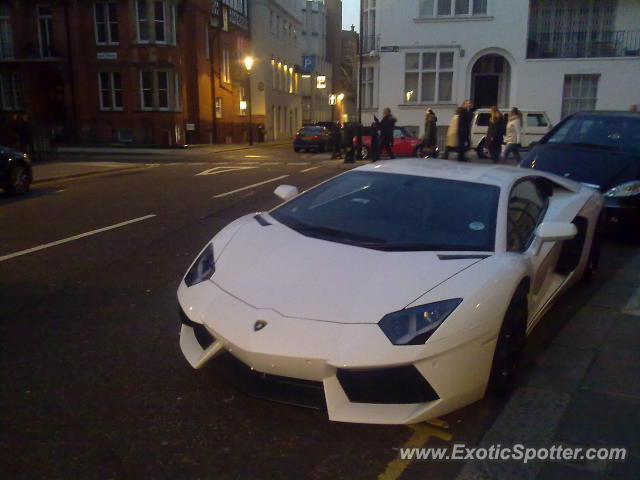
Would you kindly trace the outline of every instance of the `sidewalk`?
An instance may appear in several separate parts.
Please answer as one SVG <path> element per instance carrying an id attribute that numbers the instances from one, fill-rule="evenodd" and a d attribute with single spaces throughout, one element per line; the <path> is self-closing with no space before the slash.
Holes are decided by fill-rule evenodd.
<path id="1" fill-rule="evenodd" d="M 521 385 L 511 396 L 500 415 L 485 434 L 479 446 L 488 447 L 493 444 L 511 446 L 520 443 L 527 447 L 549 447 L 556 445 L 584 447 L 627 447 L 626 461 L 609 461 L 535 462 L 524 464 L 513 461 L 468 462 L 456 480 L 518 479 L 523 480 L 558 480 L 562 479 L 601 480 L 640 478 L 640 368 L 640 350 L 637 345 L 640 334 L 640 252 L 638 248 L 618 244 L 608 250 L 598 275 L 601 281 L 588 288 L 576 287 L 562 298 L 531 334 L 545 350 L 533 354 L 535 364 L 525 367 L 526 375 Z M 631 261 L 624 265 L 620 252 L 635 252 Z"/>
<path id="2" fill-rule="evenodd" d="M 272 141 L 268 142 L 256 142 L 252 147 L 248 143 L 222 144 L 206 144 L 190 145 L 186 147 L 178 148 L 154 148 L 111 146 L 61 146 L 56 149 L 57 154 L 74 155 L 85 155 L 89 154 L 94 155 L 111 155 L 115 154 L 126 155 L 174 155 L 219 153 L 237 150 L 241 150 L 255 148 L 264 148 L 284 145 L 288 145 L 291 141 Z"/>

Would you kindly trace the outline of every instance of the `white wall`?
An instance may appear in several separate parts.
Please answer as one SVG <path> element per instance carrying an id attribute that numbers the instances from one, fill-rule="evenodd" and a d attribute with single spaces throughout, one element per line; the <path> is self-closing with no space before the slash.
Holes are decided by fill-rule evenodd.
<path id="1" fill-rule="evenodd" d="M 469 97 L 471 90 L 471 70 L 476 59 L 487 53 L 500 53 L 510 62 L 511 77 L 509 106 L 546 110 L 554 123 L 560 120 L 564 74 L 596 73 L 601 75 L 598 90 L 597 109 L 627 109 L 629 105 L 640 102 L 640 57 L 601 59 L 560 59 L 526 60 L 529 0 L 488 0 L 488 9 L 486 17 L 462 19 L 454 18 L 418 19 L 418 0 L 377 0 L 377 28 L 381 46 L 400 46 L 400 53 L 381 53 L 378 60 L 372 61 L 379 66 L 378 85 L 378 107 L 376 112 L 363 111 L 363 123 L 370 123 L 374 113 L 379 114 L 384 107 L 390 107 L 401 125 L 418 125 L 422 128 L 425 108 L 432 107 L 438 116 L 440 125 L 447 125 L 456 106 Z M 454 50 L 454 88 L 451 103 L 408 106 L 404 105 L 404 67 L 405 53 L 431 50 Z M 619 0 L 620 7 L 616 17 L 616 30 L 640 30 L 640 0 Z"/>

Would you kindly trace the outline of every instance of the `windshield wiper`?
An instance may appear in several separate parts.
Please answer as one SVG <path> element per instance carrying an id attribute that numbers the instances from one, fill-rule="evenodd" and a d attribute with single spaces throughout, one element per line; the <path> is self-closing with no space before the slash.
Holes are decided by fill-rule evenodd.
<path id="1" fill-rule="evenodd" d="M 312 235 L 324 238 L 333 239 L 348 240 L 354 242 L 367 242 L 384 244 L 384 240 L 362 234 L 347 232 L 330 227 L 322 226 L 310 225 L 295 221 L 292 226 L 296 230 L 300 233 Z"/>
<path id="2" fill-rule="evenodd" d="M 617 146 L 615 146 L 598 144 L 585 142 L 573 142 L 571 143 L 567 143 L 567 145 L 575 146 L 578 147 L 591 148 L 605 150 L 618 150 L 621 148 Z"/>

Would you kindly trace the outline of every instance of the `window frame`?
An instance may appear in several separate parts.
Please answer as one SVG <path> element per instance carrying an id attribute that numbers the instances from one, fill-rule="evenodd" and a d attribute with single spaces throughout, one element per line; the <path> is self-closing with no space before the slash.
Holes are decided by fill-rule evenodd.
<path id="1" fill-rule="evenodd" d="M 19 72 L 0 72 L 0 111 L 20 111 L 24 110 L 23 97 L 22 82 L 21 84 L 22 79 Z M 11 105 L 7 105 L 5 101 L 7 94 L 11 99 Z M 7 85 L 8 82 L 9 91 L 4 90 Z"/>
<path id="2" fill-rule="evenodd" d="M 489 2 L 490 0 L 418 0 L 418 18 L 434 19 L 443 18 L 457 18 L 480 17 L 485 17 L 489 15 Z M 468 3 L 466 13 L 456 13 L 457 7 L 459 1 L 467 1 Z M 449 1 L 450 4 L 448 9 L 449 13 L 439 14 L 440 8 L 440 2 L 444 2 Z M 428 1 L 432 2 L 430 15 L 423 12 L 422 3 Z M 484 12 L 475 13 L 476 7 L 483 4 L 484 2 Z"/>
<path id="3" fill-rule="evenodd" d="M 14 58 L 15 53 L 14 49 L 13 32 L 11 21 L 11 16 L 6 7 L 0 9 L 0 59 L 10 59 Z"/>
<path id="4" fill-rule="evenodd" d="M 144 69 L 138 71 L 139 79 L 139 98 L 140 110 L 145 111 L 174 112 L 181 111 L 181 102 L 180 77 L 178 72 L 168 69 Z M 151 88 L 144 88 L 144 82 L 143 80 L 145 72 L 151 74 Z M 167 106 L 160 106 L 160 97 L 161 91 L 166 91 L 167 95 Z M 151 106 L 145 106 L 145 91 L 151 91 Z M 166 74 L 166 88 L 160 89 L 160 74 Z"/>
<path id="5" fill-rule="evenodd" d="M 98 72 L 98 86 L 100 110 L 103 111 L 123 111 L 124 109 L 122 94 L 123 94 L 122 81 L 122 76 L 121 72 L 108 71 L 104 72 Z M 108 91 L 110 102 L 110 106 L 105 106 L 103 100 L 103 91 Z M 114 82 L 115 75 L 120 76 L 120 89 L 115 89 L 115 80 Z M 116 92 L 120 90 L 121 100 L 120 105 L 116 105 Z M 106 89 L 103 84 L 102 75 L 107 75 L 107 82 Z"/>
<path id="6" fill-rule="evenodd" d="M 456 62 L 456 51 L 452 49 L 439 49 L 435 50 L 405 51 L 404 68 L 403 105 L 450 104 L 455 103 L 455 90 L 456 72 L 455 68 Z M 435 79 L 432 99 L 423 99 L 423 78 L 424 74 L 433 74 Z M 443 73 L 451 74 L 450 90 L 449 100 L 440 100 L 441 94 L 440 88 L 441 86 L 440 78 Z M 407 99 L 407 74 L 417 74 L 417 90 L 414 101 Z M 407 55 L 418 55 L 418 61 L 417 68 L 407 68 Z M 445 68 L 441 67 L 441 58 L 443 54 L 452 54 L 451 67 Z M 433 67 L 424 67 L 424 59 L 426 54 L 435 54 L 435 62 Z"/>
<path id="7" fill-rule="evenodd" d="M 118 3 L 113 1 L 95 1 L 93 5 L 94 15 L 94 28 L 96 44 L 100 46 L 107 45 L 119 45 L 119 25 L 117 13 Z M 105 41 L 101 42 L 98 33 L 98 7 L 102 8 L 103 10 L 104 19 L 102 23 L 104 29 Z M 111 18 L 109 9 L 110 5 L 115 7 L 116 16 L 115 21 Z M 115 25 L 118 39 L 114 41 L 112 37 L 112 25 Z"/>
<path id="8" fill-rule="evenodd" d="M 222 83 L 229 84 L 231 83 L 231 69 L 230 65 L 231 61 L 231 57 L 230 50 L 227 46 L 223 46 L 221 53 L 221 71 L 220 80 Z"/>
<path id="9" fill-rule="evenodd" d="M 42 14 L 40 11 L 41 8 L 47 8 L 51 9 L 51 6 L 47 4 L 37 4 L 36 7 L 37 27 L 38 37 L 38 50 L 40 58 L 50 58 L 54 57 L 53 44 L 53 12 L 46 14 Z M 48 43 L 45 50 L 45 46 L 43 43 L 43 34 L 46 34 L 46 39 Z M 45 21 L 46 32 L 43 32 L 42 21 Z"/>
<path id="10" fill-rule="evenodd" d="M 563 77 L 561 106 L 561 118 L 563 119 L 574 113 L 581 111 L 585 111 L 583 109 L 571 110 L 566 104 L 570 102 L 593 102 L 593 108 L 587 110 L 593 110 L 597 108 L 598 95 L 598 91 L 601 75 L 600 73 L 579 73 L 577 74 L 565 74 Z M 579 79 L 580 84 L 579 88 L 578 96 L 566 95 L 566 84 L 568 77 L 573 81 Z M 595 94 L 593 97 L 584 95 L 583 90 L 583 83 L 586 77 L 590 79 L 595 79 Z M 570 92 L 572 87 L 569 87 Z"/>

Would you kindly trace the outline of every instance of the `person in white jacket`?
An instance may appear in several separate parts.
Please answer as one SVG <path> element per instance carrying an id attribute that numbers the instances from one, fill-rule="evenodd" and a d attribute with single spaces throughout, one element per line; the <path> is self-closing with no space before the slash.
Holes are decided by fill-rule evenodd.
<path id="1" fill-rule="evenodd" d="M 505 146 L 503 152 L 503 160 L 507 161 L 511 152 L 513 153 L 516 161 L 520 161 L 519 149 L 521 145 L 522 115 L 518 108 L 512 107 L 508 116 L 508 121 L 504 138 Z"/>

